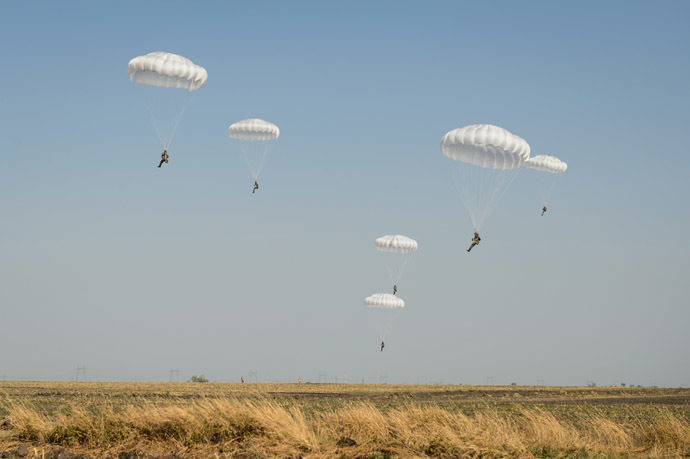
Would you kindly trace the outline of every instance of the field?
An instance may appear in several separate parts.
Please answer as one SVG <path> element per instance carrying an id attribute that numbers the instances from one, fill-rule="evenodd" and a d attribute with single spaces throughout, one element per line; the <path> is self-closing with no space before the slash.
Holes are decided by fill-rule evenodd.
<path id="1" fill-rule="evenodd" d="M 526 386 L 484 386 L 315 384 L 137 383 L 0 382 L 0 457 L 44 457 L 50 459 L 109 457 L 127 459 L 150 457 L 204 457 L 369 458 L 406 457 L 559 458 L 690 457 L 690 389 L 558 387 Z"/>

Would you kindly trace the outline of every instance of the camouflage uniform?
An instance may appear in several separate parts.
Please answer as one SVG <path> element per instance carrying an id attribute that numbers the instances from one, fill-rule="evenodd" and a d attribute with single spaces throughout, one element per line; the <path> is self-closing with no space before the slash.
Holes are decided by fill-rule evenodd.
<path id="1" fill-rule="evenodd" d="M 159 164 L 158 168 L 161 168 L 162 164 L 165 163 L 167 164 L 168 163 L 169 155 L 167 154 L 167 150 L 164 150 L 161 156 L 161 160 Z"/>
<path id="2" fill-rule="evenodd" d="M 477 245 L 478 245 L 481 240 L 481 239 L 478 234 L 479 233 L 475 231 L 474 236 L 472 239 L 472 243 L 468 249 L 467 250 L 469 253 L 473 247 Z"/>

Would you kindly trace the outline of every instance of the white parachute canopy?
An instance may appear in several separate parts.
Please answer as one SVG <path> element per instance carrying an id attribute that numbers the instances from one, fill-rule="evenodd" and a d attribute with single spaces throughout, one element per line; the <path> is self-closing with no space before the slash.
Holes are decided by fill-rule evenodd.
<path id="1" fill-rule="evenodd" d="M 128 72 L 129 78 L 140 84 L 169 88 L 181 88 L 191 91 L 197 90 L 204 85 L 208 77 L 207 72 L 203 67 L 196 65 L 190 60 L 182 56 L 165 52 L 155 52 L 136 57 L 128 63 Z"/>
<path id="2" fill-rule="evenodd" d="M 387 235 L 376 239 L 375 244 L 377 250 L 384 252 L 406 253 L 415 252 L 418 247 L 417 241 L 406 236 L 400 235 Z"/>
<path id="3" fill-rule="evenodd" d="M 376 250 L 384 253 L 384 257 L 387 270 L 392 283 L 396 286 L 398 286 L 404 270 L 409 260 L 410 255 L 418 250 L 418 244 L 415 240 L 403 235 L 386 235 L 376 239 L 375 244 Z"/>
<path id="4" fill-rule="evenodd" d="M 136 57 L 129 62 L 127 71 L 130 79 L 143 86 L 150 86 L 145 92 L 148 99 L 153 123 L 160 143 L 164 150 L 169 148 L 183 114 L 190 100 L 190 93 L 202 87 L 207 81 L 207 72 L 203 67 L 196 65 L 190 60 L 182 56 L 165 52 L 155 52 Z M 178 88 L 186 90 L 186 93 L 173 90 Z"/>
<path id="5" fill-rule="evenodd" d="M 279 137 L 280 133 L 278 126 L 272 123 L 261 119 L 253 118 L 240 121 L 229 126 L 228 131 L 229 138 L 236 140 L 242 153 L 246 163 L 254 180 L 257 181 L 263 166 L 268 152 L 272 143 Z"/>
<path id="6" fill-rule="evenodd" d="M 549 205 L 554 188 L 562 173 L 566 171 L 568 167 L 567 163 L 553 156 L 543 155 L 539 155 L 530 158 L 525 164 L 526 167 L 540 172 L 545 172 L 549 174 L 540 174 L 536 179 L 540 191 L 543 208 Z"/>
<path id="7" fill-rule="evenodd" d="M 553 156 L 543 155 L 540 155 L 529 158 L 524 165 L 528 168 L 544 172 L 555 174 L 559 174 L 564 172 L 567 170 L 568 164 Z"/>
<path id="8" fill-rule="evenodd" d="M 440 148 L 444 155 L 456 161 L 459 171 L 456 181 L 472 224 L 477 231 L 483 226 L 488 216 L 514 179 L 518 171 L 530 157 L 530 147 L 525 140 L 500 127 L 487 124 L 478 124 L 455 129 L 447 133 L 441 140 Z"/>
<path id="9" fill-rule="evenodd" d="M 374 308 L 395 309 L 400 309 L 404 308 L 405 303 L 402 299 L 394 295 L 386 293 L 377 293 L 365 298 L 364 303 L 365 306 Z"/>

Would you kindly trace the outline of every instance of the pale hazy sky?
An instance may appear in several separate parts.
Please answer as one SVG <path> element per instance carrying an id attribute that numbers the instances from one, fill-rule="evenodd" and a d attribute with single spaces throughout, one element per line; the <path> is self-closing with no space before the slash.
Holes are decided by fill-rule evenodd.
<path id="1" fill-rule="evenodd" d="M 329 381 L 409 383 L 496 383 L 597 384 L 690 385 L 690 302 L 686 291 L 690 272 L 690 159 L 688 153 L 690 89 L 690 3 L 684 2 L 1 2 L 0 19 L 0 378 L 71 379 L 77 366 L 86 366 L 88 380 L 168 380 L 170 368 L 178 368 L 181 380 L 200 373 L 215 381 L 236 381 L 255 369 L 262 381 L 315 381 L 324 373 Z M 543 219 L 533 171 L 522 171 L 486 224 L 481 246 L 466 254 L 472 230 L 451 177 L 451 162 L 438 150 L 441 137 L 450 129 L 476 123 L 495 123 L 528 140 L 534 154 L 554 154 L 570 164 Z M 170 165 L 154 168 L 160 149 L 144 104 L 125 70 L 132 57 L 159 50 L 182 54 L 208 70 L 208 83 L 197 92 L 175 138 Z M 377 334 L 362 303 L 364 296 L 391 289 L 385 267 L 373 245 L 374 238 L 393 233 L 409 235 L 421 244 L 406 270 L 399 294 L 407 303 L 380 353 Z M 278 123 L 282 134 L 270 153 L 257 194 L 250 194 L 251 177 L 227 135 L 228 124 L 252 116 Z"/>

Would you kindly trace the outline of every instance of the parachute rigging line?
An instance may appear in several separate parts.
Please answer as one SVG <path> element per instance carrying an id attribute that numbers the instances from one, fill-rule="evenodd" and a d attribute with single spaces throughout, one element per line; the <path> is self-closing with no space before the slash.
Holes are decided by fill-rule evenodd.
<path id="1" fill-rule="evenodd" d="M 164 150 L 168 149 L 172 143 L 173 138 L 179 126 L 181 120 L 190 103 L 193 93 L 191 93 L 176 115 L 168 118 L 164 122 L 158 119 L 154 112 L 153 106 L 155 105 L 152 97 L 149 93 L 149 109 L 153 126 L 160 144 Z"/>

